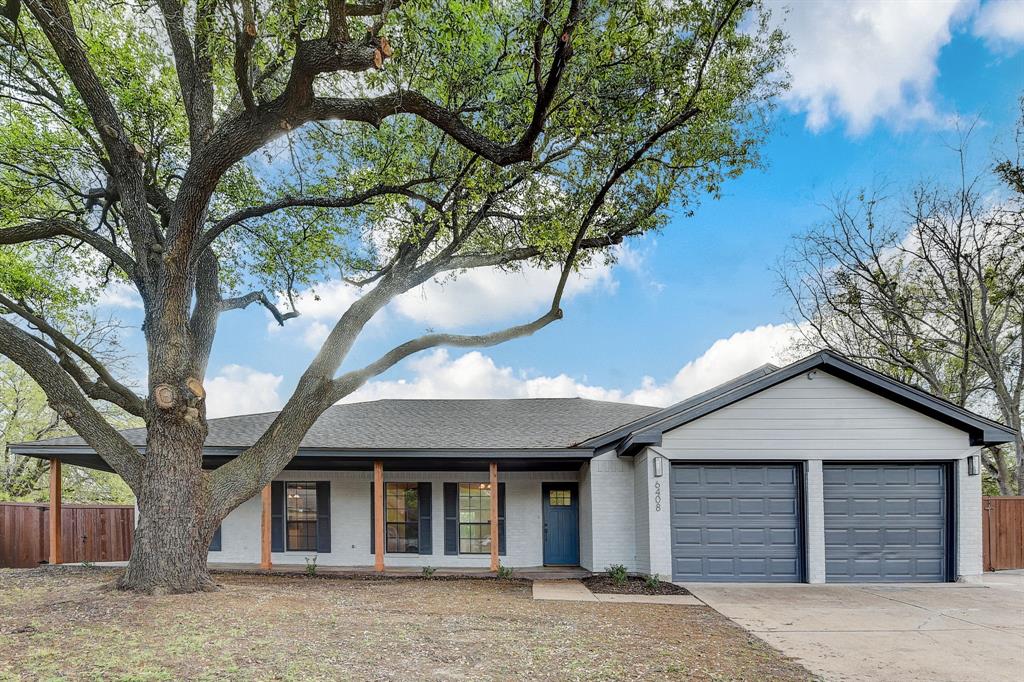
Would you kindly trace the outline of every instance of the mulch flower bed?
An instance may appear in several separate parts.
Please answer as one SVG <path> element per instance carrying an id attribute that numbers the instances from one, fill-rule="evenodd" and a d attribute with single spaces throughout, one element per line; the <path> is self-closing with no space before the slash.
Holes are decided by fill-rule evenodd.
<path id="1" fill-rule="evenodd" d="M 638 576 L 629 576 L 624 584 L 620 585 L 607 575 L 596 575 L 582 580 L 583 584 L 593 593 L 617 594 L 668 595 L 685 595 L 690 594 L 687 590 L 670 582 L 660 581 L 655 588 L 648 587 L 646 579 Z"/>

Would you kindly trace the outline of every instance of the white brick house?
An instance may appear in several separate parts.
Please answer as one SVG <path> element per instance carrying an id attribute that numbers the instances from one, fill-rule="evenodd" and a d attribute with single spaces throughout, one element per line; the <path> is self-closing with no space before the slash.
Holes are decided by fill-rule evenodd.
<path id="1" fill-rule="evenodd" d="M 1012 430 L 877 374 L 832 353 L 822 352 L 782 368 L 766 366 L 666 409 L 576 399 L 379 401 L 331 407 L 311 430 L 291 464 L 263 494 L 240 505 L 225 519 L 210 551 L 211 562 L 291 565 L 315 556 L 320 566 L 416 566 L 493 568 L 498 561 L 507 566 L 575 565 L 595 571 L 619 563 L 632 571 L 686 581 L 949 581 L 982 573 L 980 447 L 1013 440 Z M 210 468 L 219 466 L 255 440 L 276 414 L 211 419 L 204 458 Z M 12 446 L 13 452 L 105 469 L 105 464 L 75 437 Z M 126 432 L 142 449 L 144 432 Z"/>

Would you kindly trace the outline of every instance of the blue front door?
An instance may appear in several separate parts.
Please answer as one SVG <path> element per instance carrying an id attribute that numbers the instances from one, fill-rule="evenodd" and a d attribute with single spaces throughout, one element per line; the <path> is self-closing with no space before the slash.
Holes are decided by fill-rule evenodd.
<path id="1" fill-rule="evenodd" d="M 574 483 L 546 483 L 542 485 L 543 503 L 543 515 L 544 565 L 569 565 L 574 566 L 579 564 L 578 505 L 578 486 Z"/>

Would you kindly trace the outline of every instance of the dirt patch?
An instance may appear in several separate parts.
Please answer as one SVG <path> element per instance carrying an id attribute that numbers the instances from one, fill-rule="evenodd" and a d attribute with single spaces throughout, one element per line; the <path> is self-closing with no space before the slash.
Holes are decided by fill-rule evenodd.
<path id="1" fill-rule="evenodd" d="M 573 680 L 666 679 L 795 680 L 811 678 L 805 669 L 707 607 L 533 601 L 528 584 L 493 580 L 333 580 L 257 575 L 217 574 L 220 591 L 193 595 L 140 596 L 108 589 L 120 572 L 101 568 L 69 570 L 53 567 L 25 571 L 0 569 L 0 680 L 70 679 L 75 680 L 409 680 Z"/>
<path id="2" fill-rule="evenodd" d="M 613 594 L 664 595 L 686 595 L 690 594 L 686 589 L 670 582 L 660 581 L 654 586 L 649 586 L 645 578 L 630 575 L 623 584 L 619 584 L 607 575 L 596 575 L 582 580 L 583 584 L 594 593 Z"/>

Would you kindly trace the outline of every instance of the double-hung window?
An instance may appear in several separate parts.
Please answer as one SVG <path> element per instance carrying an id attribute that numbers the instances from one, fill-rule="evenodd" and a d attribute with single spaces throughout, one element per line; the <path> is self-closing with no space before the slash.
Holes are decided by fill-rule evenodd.
<path id="1" fill-rule="evenodd" d="M 317 505 L 316 484 L 312 482 L 288 482 L 286 486 L 286 501 L 287 551 L 317 551 Z"/>
<path id="2" fill-rule="evenodd" d="M 459 531 L 459 554 L 486 554 L 490 552 L 491 542 L 490 526 L 491 514 L 491 487 L 489 483 L 460 483 L 458 489 Z"/>
<path id="3" fill-rule="evenodd" d="M 419 553 L 419 538 L 420 510 L 418 483 L 385 483 L 386 499 L 386 552 L 391 553 Z"/>

